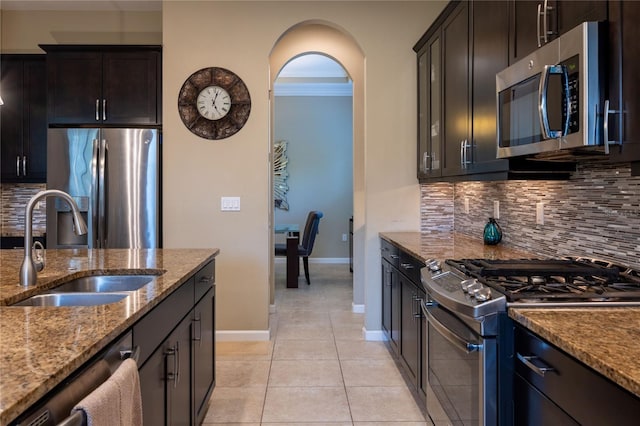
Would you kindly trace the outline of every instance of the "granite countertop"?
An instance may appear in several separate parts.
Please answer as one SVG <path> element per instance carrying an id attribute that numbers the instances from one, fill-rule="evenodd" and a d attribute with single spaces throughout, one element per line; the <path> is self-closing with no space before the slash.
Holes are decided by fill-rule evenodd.
<path id="1" fill-rule="evenodd" d="M 640 308 L 551 308 L 535 309 L 513 308 L 509 309 L 509 316 L 533 332 L 631 392 L 640 398 L 640 344 Z"/>
<path id="2" fill-rule="evenodd" d="M 567 353 L 636 395 L 640 397 L 640 335 L 640 308 L 629 307 L 621 308 L 519 308 L 509 307 L 509 316 L 516 321 Z M 380 233 L 380 237 L 407 251 L 419 259 L 476 258 L 498 259 L 505 258 L 532 258 L 539 257 L 527 252 L 501 245 L 491 246 L 484 245 L 482 241 L 465 235 L 453 232 L 391 232 Z"/>
<path id="3" fill-rule="evenodd" d="M 389 232 L 379 233 L 380 237 L 410 253 L 415 257 L 424 261 L 428 259 L 436 259 L 440 260 L 449 259 L 474 258 L 499 259 L 508 258 L 530 258 L 537 257 L 528 252 L 500 244 L 496 245 L 485 245 L 482 240 L 470 237 L 460 233 L 444 231 L 436 231 L 432 232 Z"/>
<path id="4" fill-rule="evenodd" d="M 23 255 L 23 250 L 0 250 L 0 426 L 6 425 L 117 337 L 219 253 L 219 249 L 150 249 L 132 250 L 124 249 L 86 250 L 45 250 L 46 268 L 38 274 L 37 286 L 24 289 L 19 284 L 19 270 Z M 153 282 L 137 291 L 123 301 L 107 305 L 80 307 L 20 307 L 6 306 L 55 286 L 69 279 L 106 272 L 115 273 L 160 273 Z"/>

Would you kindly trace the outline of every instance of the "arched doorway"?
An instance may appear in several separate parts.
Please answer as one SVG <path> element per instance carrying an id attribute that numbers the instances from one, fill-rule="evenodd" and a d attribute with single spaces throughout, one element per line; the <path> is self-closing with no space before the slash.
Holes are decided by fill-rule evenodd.
<path id="1" fill-rule="evenodd" d="M 353 293 L 353 309 L 360 312 L 364 311 L 364 274 L 359 265 L 363 264 L 364 236 L 360 231 L 364 222 L 364 74 L 364 54 L 353 38 L 343 30 L 328 22 L 314 21 L 306 21 L 290 28 L 276 42 L 269 57 L 270 79 L 269 83 L 270 91 L 270 152 L 273 152 L 274 137 L 274 83 L 280 71 L 291 59 L 307 53 L 319 53 L 330 57 L 336 61 L 347 71 L 353 82 L 353 213 L 354 220 L 353 253 L 354 258 Z M 273 259 L 270 263 L 270 305 L 274 304 L 275 291 Z M 269 224 L 273 227 L 273 210 L 270 210 Z M 273 200 L 273 193 L 269 197 Z M 273 233 L 269 236 L 273 240 Z"/>

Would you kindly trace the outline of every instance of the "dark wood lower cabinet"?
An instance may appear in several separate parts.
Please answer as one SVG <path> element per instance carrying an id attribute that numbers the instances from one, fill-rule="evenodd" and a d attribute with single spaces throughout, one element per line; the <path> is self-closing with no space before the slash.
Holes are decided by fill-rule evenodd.
<path id="1" fill-rule="evenodd" d="M 215 384 L 214 299 L 214 266 L 213 262 L 204 267 L 171 295 L 133 326 L 135 345 L 140 347 L 140 366 L 139 370 L 141 386 L 144 425 L 185 426 L 198 425 L 203 422 L 208 407 L 207 403 Z"/>
<path id="2" fill-rule="evenodd" d="M 214 306 L 215 302 L 214 293 L 214 289 L 210 289 L 198 303 L 194 309 L 192 317 L 192 330 L 191 337 L 193 374 L 193 399 L 194 407 L 193 411 L 195 424 L 201 424 L 204 419 L 208 405 L 207 402 L 213 390 L 215 382 L 215 366 L 214 362 L 215 354 L 214 335 L 215 331 L 214 320 Z"/>
<path id="3" fill-rule="evenodd" d="M 419 313 L 416 309 L 417 305 L 417 289 L 415 285 L 406 278 L 401 276 L 400 280 L 401 284 L 402 301 L 401 304 L 401 326 L 400 353 L 405 369 L 414 385 L 417 385 L 419 374 L 418 368 L 420 343 L 419 345 L 420 331 Z"/>

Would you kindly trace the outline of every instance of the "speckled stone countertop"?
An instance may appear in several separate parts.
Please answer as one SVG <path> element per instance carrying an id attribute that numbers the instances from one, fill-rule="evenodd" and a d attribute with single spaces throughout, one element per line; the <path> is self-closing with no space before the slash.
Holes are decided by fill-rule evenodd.
<path id="1" fill-rule="evenodd" d="M 564 351 L 636 395 L 640 397 L 640 329 L 640 308 L 608 308 L 596 307 L 567 309 L 553 308 L 509 308 L 509 315 L 516 321 Z M 434 232 L 430 233 L 408 232 L 380 233 L 380 237 L 407 251 L 419 259 L 476 258 L 498 259 L 503 258 L 532 258 L 539 257 L 526 252 L 500 245 L 487 247 L 480 239 L 476 239 L 454 232 Z"/>
<path id="2" fill-rule="evenodd" d="M 19 270 L 23 255 L 23 250 L 0 250 L 0 426 L 6 425 L 117 337 L 219 253 L 219 249 L 170 249 L 148 250 L 107 249 L 103 250 L 45 250 L 46 268 L 38 274 L 37 286 L 26 289 L 18 285 Z M 106 305 L 81 307 L 20 307 L 6 306 L 55 286 L 71 278 L 106 273 L 159 274 L 154 281 L 120 302 Z"/>
<path id="3" fill-rule="evenodd" d="M 533 332 L 636 395 L 640 397 L 640 332 L 640 308 L 585 308 L 563 309 L 558 308 L 528 309 L 510 308 L 509 316 Z"/>
<path id="4" fill-rule="evenodd" d="M 378 234 L 384 239 L 410 253 L 417 258 L 422 260 L 433 259 L 442 260 L 446 259 L 475 258 L 498 259 L 505 258 L 531 258 L 536 257 L 530 253 L 500 244 L 496 245 L 485 245 L 482 240 L 469 237 L 463 234 L 452 232 L 432 232 L 428 233 L 412 232 L 386 232 Z"/>

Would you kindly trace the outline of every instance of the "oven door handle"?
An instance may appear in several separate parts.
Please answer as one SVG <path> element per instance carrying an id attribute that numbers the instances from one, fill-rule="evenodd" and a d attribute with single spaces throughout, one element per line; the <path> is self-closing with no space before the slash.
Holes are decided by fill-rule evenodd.
<path id="1" fill-rule="evenodd" d="M 470 342 L 453 332 L 435 318 L 428 307 L 423 305 L 423 310 L 426 315 L 429 322 L 439 334 L 451 343 L 457 348 L 467 354 L 481 350 L 484 345 L 481 344 Z"/>

